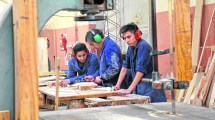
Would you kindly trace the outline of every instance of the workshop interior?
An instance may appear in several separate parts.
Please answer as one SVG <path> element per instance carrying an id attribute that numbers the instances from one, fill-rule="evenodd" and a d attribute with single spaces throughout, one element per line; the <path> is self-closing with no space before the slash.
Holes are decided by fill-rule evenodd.
<path id="1" fill-rule="evenodd" d="M 210 120 L 215 119 L 215 22 L 214 18 L 215 10 L 215 0 L 108 0 L 0 0 L 0 56 L 1 54 L 0 63 L 0 120 L 112 120 L 150 120 L 163 119 L 167 120 L 178 119 L 199 119 Z M 151 91 L 164 91 L 166 102 L 154 102 L 152 97 L 147 94 L 141 95 L 136 93 L 137 88 L 130 93 L 126 94 L 122 94 L 123 89 L 117 89 L 117 83 L 109 87 L 102 83 L 106 81 L 101 72 L 103 60 L 113 53 L 103 54 L 106 39 L 111 39 L 119 47 L 124 64 L 130 59 L 134 60 L 138 59 L 137 55 L 138 47 L 131 47 L 127 39 L 131 39 L 131 36 L 123 37 L 128 32 L 122 33 L 122 28 L 130 23 L 138 26 L 133 33 L 137 44 L 143 41 L 148 44 L 151 48 L 147 55 L 151 58 L 151 65 L 144 68 L 152 70 L 151 77 L 144 77 L 145 72 L 137 84 L 142 84 L 150 86 Z M 92 54 L 97 56 L 98 60 L 98 75 L 94 77 L 92 81 L 88 81 L 86 77 L 79 80 L 75 80 L 67 84 L 62 84 L 68 77 L 71 73 L 72 60 L 77 61 L 77 65 L 81 66 L 80 58 L 74 48 L 80 43 L 86 45 L 87 50 L 86 53 L 87 57 Z M 129 81 L 126 89 L 130 89 L 140 72 L 135 68 L 131 67 L 131 73 L 125 73 Z M 91 33 L 96 43 L 87 42 L 87 33 Z M 129 66 L 137 66 L 142 63 L 131 62 Z M 121 76 L 124 70 L 122 65 L 117 77 Z M 141 32 L 138 34 L 141 40 L 137 40 L 136 35 L 137 30 Z M 97 30 L 101 31 L 104 37 L 95 32 Z M 95 45 L 102 45 L 101 49 L 97 49 Z M 75 76 L 82 76 L 76 70 Z M 139 52 L 140 56 L 144 56 L 145 52 Z M 101 84 L 96 82 L 97 78 L 101 80 Z M 110 47 L 109 51 L 118 49 Z M 93 64 L 89 61 L 83 64 Z M 154 94 L 155 98 L 160 96 Z M 129 55 L 130 51 L 135 52 Z M 106 62 L 111 59 L 106 59 Z"/>

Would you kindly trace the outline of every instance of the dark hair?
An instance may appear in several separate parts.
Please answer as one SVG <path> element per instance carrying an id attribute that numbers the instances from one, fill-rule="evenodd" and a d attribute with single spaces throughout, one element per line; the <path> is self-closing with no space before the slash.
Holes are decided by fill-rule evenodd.
<path id="1" fill-rule="evenodd" d="M 127 24 L 123 26 L 120 28 L 120 33 L 119 31 L 120 35 L 126 32 L 131 31 L 133 33 L 135 33 L 136 30 L 139 30 L 138 26 L 134 23 L 133 22 L 128 24 Z"/>
<path id="2" fill-rule="evenodd" d="M 88 52 L 88 50 L 85 44 L 83 43 L 76 43 L 74 47 L 72 48 L 75 55 L 78 53 L 76 52 L 84 51 Z"/>
<path id="3" fill-rule="evenodd" d="M 104 36 L 104 35 L 100 30 L 96 29 L 90 29 L 92 30 L 88 31 L 85 37 L 85 41 L 88 42 L 88 41 L 93 42 L 97 42 L 94 40 L 94 36 L 92 32 L 90 31 L 92 31 L 96 34 L 94 35 L 99 34 L 103 40 Z"/>

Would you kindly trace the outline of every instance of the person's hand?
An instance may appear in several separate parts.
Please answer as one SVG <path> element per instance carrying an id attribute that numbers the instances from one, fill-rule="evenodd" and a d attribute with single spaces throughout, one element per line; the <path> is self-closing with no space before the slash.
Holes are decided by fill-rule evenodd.
<path id="1" fill-rule="evenodd" d="M 103 80 L 98 76 L 96 77 L 94 82 L 98 84 L 101 84 Z"/>
<path id="2" fill-rule="evenodd" d="M 86 82 L 94 82 L 94 80 L 93 76 L 87 76 L 84 78 Z"/>
<path id="3" fill-rule="evenodd" d="M 115 91 L 119 90 L 120 89 L 120 85 L 115 84 L 117 85 L 112 87 L 114 88 L 111 88 Z"/>
<path id="4" fill-rule="evenodd" d="M 119 93 L 123 95 L 130 94 L 132 92 L 127 89 L 121 89 L 120 88 Z"/>
<path id="5" fill-rule="evenodd" d="M 64 87 L 70 84 L 70 80 L 68 79 L 64 80 L 63 80 L 58 84 L 63 87 Z"/>

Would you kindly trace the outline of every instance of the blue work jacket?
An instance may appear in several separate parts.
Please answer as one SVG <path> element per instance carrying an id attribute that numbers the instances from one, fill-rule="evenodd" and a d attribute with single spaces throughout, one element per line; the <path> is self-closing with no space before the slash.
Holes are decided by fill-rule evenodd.
<path id="1" fill-rule="evenodd" d="M 142 72 L 144 74 L 143 78 L 152 78 L 153 65 L 152 62 L 152 57 L 150 54 L 150 53 L 152 50 L 151 46 L 144 40 L 142 39 L 137 43 L 136 47 L 128 47 L 127 53 L 126 55 L 126 59 L 123 63 L 123 67 L 127 68 L 131 70 L 132 78 L 133 79 L 134 79 L 137 71 L 140 72 Z M 151 98 L 151 102 L 165 102 L 166 100 L 166 98 L 164 90 L 156 90 L 152 88 L 152 84 L 151 83 L 147 83 L 139 82 L 135 89 L 134 88 L 134 93 L 137 94 L 141 95 L 150 96 Z"/>
<path id="2" fill-rule="evenodd" d="M 89 53 L 83 67 L 83 69 L 80 68 L 78 64 L 78 60 L 75 58 L 70 59 L 68 66 L 69 65 L 67 76 L 65 79 L 70 79 L 70 83 L 78 82 L 83 81 L 84 81 L 84 77 L 89 76 L 98 76 L 99 74 L 99 63 L 98 58 L 95 54 L 91 53 Z M 78 77 L 77 75 L 78 73 Z"/>
<path id="3" fill-rule="evenodd" d="M 104 79 L 103 82 L 106 83 L 111 83 L 110 86 L 115 85 L 116 85 L 119 75 L 120 71 L 122 67 L 123 60 L 122 55 L 120 48 L 110 37 L 106 37 L 103 44 L 101 51 L 100 66 L 99 70 L 100 76 Z M 124 83 L 123 82 L 122 89 L 124 85 Z"/>

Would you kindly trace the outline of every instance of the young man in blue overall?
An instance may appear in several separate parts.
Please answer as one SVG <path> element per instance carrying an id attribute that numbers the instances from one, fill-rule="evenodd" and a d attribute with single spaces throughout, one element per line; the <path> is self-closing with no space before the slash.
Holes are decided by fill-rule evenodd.
<path id="1" fill-rule="evenodd" d="M 93 29 L 89 31 L 88 31 L 85 37 L 85 41 L 91 46 L 96 49 L 100 51 L 100 63 L 99 72 L 99 76 L 96 77 L 90 76 L 85 77 L 86 81 L 93 81 L 98 84 L 108 87 L 111 87 L 116 85 L 118 79 L 119 73 L 121 69 L 123 60 L 121 51 L 118 45 L 109 37 L 104 37 L 103 33 L 99 30 L 97 29 Z M 124 82 L 121 83 L 123 84 L 120 84 L 122 88 L 126 88 Z"/>
<path id="2" fill-rule="evenodd" d="M 60 83 L 61 86 L 65 86 L 69 84 L 71 84 L 77 82 L 83 82 L 86 80 L 84 79 L 86 76 L 93 75 L 97 76 L 99 72 L 99 64 L 98 57 L 94 54 L 89 52 L 85 44 L 83 43 L 78 43 L 72 48 L 73 50 L 74 56 L 70 60 L 68 66 L 69 64 L 67 76 L 64 80 L 63 79 Z M 78 73 L 78 77 L 77 75 Z"/>
<path id="3" fill-rule="evenodd" d="M 151 84 L 149 83 L 144 83 L 139 81 L 143 78 L 151 78 L 153 69 L 152 62 L 152 55 L 151 57 L 150 53 L 152 50 L 151 46 L 144 40 L 141 37 L 142 33 L 139 29 L 137 25 L 133 23 L 129 24 L 125 25 L 120 29 L 120 33 L 123 39 L 128 45 L 129 46 L 127 51 L 126 58 L 126 59 L 123 64 L 119 77 L 117 84 L 114 87 L 115 90 L 120 90 L 118 91 L 122 94 L 129 94 L 133 92 L 133 93 L 146 96 L 150 96 L 151 98 L 151 102 L 166 102 L 166 98 L 164 90 L 157 90 L 153 89 Z M 129 89 L 120 89 L 120 86 L 128 70 L 129 68 L 131 71 L 133 81 L 132 82 L 128 88 Z"/>

